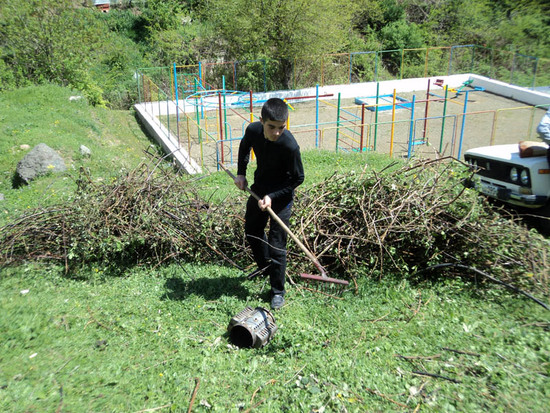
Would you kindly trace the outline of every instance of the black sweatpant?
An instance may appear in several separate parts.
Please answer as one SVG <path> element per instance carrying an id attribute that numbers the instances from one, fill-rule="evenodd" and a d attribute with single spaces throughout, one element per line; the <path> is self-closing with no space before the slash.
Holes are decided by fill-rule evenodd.
<path id="1" fill-rule="evenodd" d="M 245 234 L 252 251 L 254 259 L 260 270 L 272 262 L 268 269 L 270 280 L 272 294 L 285 294 L 286 255 L 287 233 L 275 220 L 271 219 L 269 212 L 261 210 L 258 206 L 258 202 L 254 197 L 250 196 L 247 202 L 245 218 Z M 288 226 L 291 214 L 292 206 L 292 201 L 272 201 L 272 209 L 282 221 Z M 269 229 L 267 237 L 265 231 L 268 222 L 269 220 Z"/>

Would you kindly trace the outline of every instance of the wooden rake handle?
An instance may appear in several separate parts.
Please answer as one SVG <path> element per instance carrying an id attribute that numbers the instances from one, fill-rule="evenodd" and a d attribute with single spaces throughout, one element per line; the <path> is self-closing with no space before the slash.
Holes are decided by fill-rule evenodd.
<path id="1" fill-rule="evenodd" d="M 309 250 L 297 237 L 288 227 L 277 215 L 272 209 L 271 207 L 267 207 L 266 209 L 271 216 L 284 230 L 308 257 L 320 272 L 323 278 L 329 278 L 325 270 L 319 262 L 315 255 L 309 251 Z M 235 175 L 224 166 L 223 164 L 219 163 L 220 167 L 235 181 L 236 179 Z M 258 201 L 260 201 L 260 197 L 256 194 L 247 186 L 244 189 Z"/>

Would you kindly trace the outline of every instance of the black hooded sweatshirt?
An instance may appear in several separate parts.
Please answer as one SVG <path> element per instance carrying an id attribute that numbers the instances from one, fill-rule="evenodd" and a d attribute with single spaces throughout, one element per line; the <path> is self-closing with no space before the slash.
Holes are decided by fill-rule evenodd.
<path id="1" fill-rule="evenodd" d="M 291 132 L 285 129 L 276 141 L 270 141 L 264 136 L 262 123 L 258 121 L 250 124 L 247 128 L 239 146 L 237 173 L 246 176 L 246 171 L 250 158 L 250 152 L 253 148 L 257 161 L 257 168 L 254 173 L 254 182 L 250 189 L 262 199 L 266 194 L 274 201 L 292 200 L 294 195 L 294 189 L 304 182 L 304 173 L 299 146 Z"/>

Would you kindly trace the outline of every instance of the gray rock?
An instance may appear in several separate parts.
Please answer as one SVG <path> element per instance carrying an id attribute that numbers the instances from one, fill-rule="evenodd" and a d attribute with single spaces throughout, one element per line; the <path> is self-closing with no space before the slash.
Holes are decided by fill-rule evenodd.
<path id="1" fill-rule="evenodd" d="M 5 199 L 4 194 L 2 193 L 0 193 L 0 201 L 4 201 Z"/>
<path id="2" fill-rule="evenodd" d="M 90 157 L 92 153 L 90 149 L 84 145 L 80 145 L 79 151 L 82 156 L 85 157 Z"/>
<path id="3" fill-rule="evenodd" d="M 17 164 L 16 173 L 20 180 L 27 184 L 32 180 L 39 176 L 45 175 L 49 173 L 57 173 L 67 170 L 64 161 L 59 154 L 47 145 L 43 143 L 39 143 Z"/>

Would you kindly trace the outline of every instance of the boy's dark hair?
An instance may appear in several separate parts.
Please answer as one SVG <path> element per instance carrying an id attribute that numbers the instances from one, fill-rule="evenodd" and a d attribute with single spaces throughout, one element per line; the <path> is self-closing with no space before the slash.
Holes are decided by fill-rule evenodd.
<path id="1" fill-rule="evenodd" d="M 268 120 L 277 121 L 286 121 L 288 117 L 288 108 L 286 103 L 282 99 L 278 98 L 269 98 L 264 104 L 261 111 L 261 117 L 263 121 L 270 121 Z"/>

